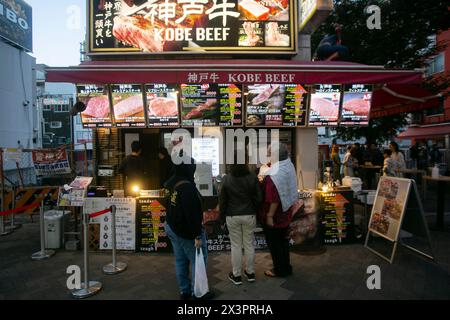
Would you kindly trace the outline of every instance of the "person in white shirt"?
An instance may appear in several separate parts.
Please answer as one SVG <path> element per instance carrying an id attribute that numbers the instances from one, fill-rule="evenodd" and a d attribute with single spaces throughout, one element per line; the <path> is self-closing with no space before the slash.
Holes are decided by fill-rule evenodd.
<path id="1" fill-rule="evenodd" d="M 393 161 L 391 158 L 391 154 L 392 154 L 391 150 L 387 150 L 384 150 L 383 157 L 384 155 L 383 175 L 384 176 L 394 176 L 394 167 Z"/>
<path id="2" fill-rule="evenodd" d="M 353 148 L 352 146 L 348 146 L 347 149 L 347 151 L 344 157 L 342 164 L 344 167 L 344 176 L 347 177 L 353 177 L 354 175 L 354 168 L 356 159 L 353 157 L 352 152 Z"/>
<path id="3" fill-rule="evenodd" d="M 400 171 L 406 168 L 406 165 L 404 155 L 400 152 L 398 144 L 396 142 L 392 141 L 389 146 L 392 153 L 391 158 L 393 162 L 394 176 L 397 177 L 403 177 L 403 173 Z"/>

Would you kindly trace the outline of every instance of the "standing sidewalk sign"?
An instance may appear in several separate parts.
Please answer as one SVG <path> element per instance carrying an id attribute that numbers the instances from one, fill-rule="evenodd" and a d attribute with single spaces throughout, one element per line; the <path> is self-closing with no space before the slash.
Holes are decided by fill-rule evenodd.
<path id="1" fill-rule="evenodd" d="M 63 207 L 83 207 L 88 187 L 90 185 L 93 179 L 92 177 L 77 177 L 70 185 L 62 187 L 59 188 L 58 201 L 58 206 Z"/>
<path id="2" fill-rule="evenodd" d="M 423 209 L 415 181 L 410 179 L 397 178 L 391 177 L 382 177 L 379 182 L 378 188 L 371 215 L 369 223 L 369 228 L 364 246 L 374 253 L 391 263 L 393 262 L 398 243 L 410 249 L 431 259 L 434 259 L 433 255 L 425 253 L 416 248 L 415 245 L 408 245 L 405 240 L 401 236 L 401 231 L 405 231 L 413 236 L 424 239 L 432 252 L 430 236 Z M 373 234 L 383 238 L 394 244 L 390 257 L 387 257 L 369 246 L 369 238 L 371 234 Z"/>
<path id="3" fill-rule="evenodd" d="M 130 198 L 86 198 L 84 203 L 83 212 L 86 214 L 91 214 L 112 206 L 116 206 L 117 211 L 115 221 L 116 226 L 117 248 L 119 250 L 124 250 L 135 251 L 135 239 L 136 199 Z M 112 214 L 110 213 L 91 219 L 91 223 L 95 223 L 100 224 L 100 250 L 109 250 L 113 249 L 112 242 Z"/>

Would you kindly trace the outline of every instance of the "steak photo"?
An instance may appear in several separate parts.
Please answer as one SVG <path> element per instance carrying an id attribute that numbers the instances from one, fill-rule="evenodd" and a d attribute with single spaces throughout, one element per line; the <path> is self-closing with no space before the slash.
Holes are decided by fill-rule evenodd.
<path id="1" fill-rule="evenodd" d="M 145 52 L 163 52 L 164 41 L 158 41 L 155 37 L 155 28 L 150 21 L 141 16 L 137 15 L 132 17 L 122 16 L 116 16 L 114 19 L 113 35 L 117 40 L 142 50 Z"/>
<path id="2" fill-rule="evenodd" d="M 83 116 L 87 116 L 95 118 L 108 118 L 110 114 L 109 100 L 107 96 L 99 96 L 95 97 L 89 98 L 86 104 L 87 108 L 86 109 L 82 114 Z"/>
<path id="3" fill-rule="evenodd" d="M 329 119 L 336 119 L 338 118 L 339 108 L 331 101 L 320 97 L 314 96 L 313 95 L 311 102 L 311 111 L 316 113 L 319 115 L 316 117 L 323 117 Z"/>
<path id="4" fill-rule="evenodd" d="M 122 101 L 121 101 L 114 106 L 114 114 L 116 119 L 124 119 L 133 115 L 140 113 L 142 113 L 144 109 L 142 95 L 134 95 Z"/>
<path id="5" fill-rule="evenodd" d="M 177 102 L 173 99 L 161 97 L 157 97 L 149 102 L 149 112 L 150 116 L 161 117 L 176 117 L 178 114 Z"/>
<path id="6" fill-rule="evenodd" d="M 252 104 L 255 105 L 259 105 L 269 100 L 269 99 L 280 87 L 277 85 L 270 85 L 267 87 L 252 100 Z"/>
<path id="7" fill-rule="evenodd" d="M 361 99 L 353 99 L 351 100 L 345 101 L 343 105 L 343 109 L 347 111 L 351 111 L 355 114 L 353 115 L 364 116 L 368 116 L 370 111 L 370 101 L 368 101 Z"/>

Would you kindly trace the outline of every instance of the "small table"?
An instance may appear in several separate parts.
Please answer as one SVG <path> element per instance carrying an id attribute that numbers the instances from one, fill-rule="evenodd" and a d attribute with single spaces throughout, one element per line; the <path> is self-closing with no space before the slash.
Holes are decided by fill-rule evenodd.
<path id="1" fill-rule="evenodd" d="M 438 184 L 438 188 L 437 209 L 437 217 L 436 226 L 437 230 L 443 231 L 444 229 L 444 218 L 445 196 L 445 184 L 450 181 L 450 177 L 448 176 L 440 176 L 435 178 L 430 176 L 423 176 L 423 178 L 424 182 L 429 181 L 436 181 Z"/>

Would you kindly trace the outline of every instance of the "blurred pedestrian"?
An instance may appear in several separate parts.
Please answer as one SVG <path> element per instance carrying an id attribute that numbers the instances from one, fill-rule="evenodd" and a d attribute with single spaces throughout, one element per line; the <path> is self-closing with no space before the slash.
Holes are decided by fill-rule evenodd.
<path id="1" fill-rule="evenodd" d="M 422 143 L 420 143 L 418 151 L 418 164 L 417 166 L 419 170 L 426 170 L 428 166 L 428 150 L 426 144 Z"/>
<path id="2" fill-rule="evenodd" d="M 342 164 L 339 153 L 339 146 L 337 145 L 333 145 L 332 149 L 331 158 L 333 165 L 333 180 L 335 181 L 339 181 L 340 184 L 342 179 L 341 174 L 341 168 Z"/>
<path id="3" fill-rule="evenodd" d="M 438 144 L 433 144 L 430 153 L 430 162 L 431 166 L 439 165 L 439 164 L 441 161 L 442 155 L 437 145 Z"/>
<path id="4" fill-rule="evenodd" d="M 159 176 L 160 174 L 160 187 L 164 187 L 164 185 L 175 173 L 174 165 L 172 161 L 171 157 L 168 151 L 165 147 L 161 147 L 158 153 L 158 157 L 160 161 Z"/>
<path id="5" fill-rule="evenodd" d="M 392 153 L 390 158 L 391 158 L 393 162 L 394 174 L 397 177 L 403 177 L 403 175 L 402 170 L 406 169 L 406 165 L 404 156 L 402 152 L 400 152 L 398 144 L 394 141 L 391 141 L 390 145 L 389 146 Z"/>
<path id="6" fill-rule="evenodd" d="M 394 171 L 394 166 L 393 161 L 391 158 L 391 154 L 392 154 L 391 150 L 387 149 L 383 152 L 384 159 L 383 172 L 383 176 L 395 176 Z"/>
<path id="7" fill-rule="evenodd" d="M 256 219 L 257 211 L 262 201 L 262 194 L 257 176 L 249 171 L 248 165 L 244 164 L 234 164 L 230 166 L 230 173 L 224 177 L 220 194 L 219 201 L 220 212 L 222 219 L 226 218 L 226 223 L 229 233 L 231 244 L 231 254 L 232 272 L 229 273 L 228 277 L 234 284 L 238 285 L 242 284 L 242 247 L 244 250 L 244 254 L 246 258 L 245 268 L 243 273 L 249 282 L 255 282 L 255 271 L 254 267 L 255 249 L 253 244 L 254 236 L 254 230 L 256 227 Z"/>
<path id="8" fill-rule="evenodd" d="M 265 275 L 269 277 L 285 277 L 292 274 L 292 268 L 290 261 L 288 231 L 293 212 L 292 208 L 298 199 L 297 181 L 295 169 L 289 157 L 287 146 L 285 144 L 279 143 L 279 150 L 273 150 L 269 147 L 269 153 L 272 165 L 264 181 L 264 195 L 263 206 L 259 216 L 260 222 L 262 223 L 268 247 L 269 247 L 273 263 L 273 269 L 265 271 Z"/>
<path id="9" fill-rule="evenodd" d="M 348 146 L 347 149 L 347 151 L 344 157 L 344 159 L 342 163 L 344 167 L 344 177 L 354 177 L 354 166 L 357 162 L 356 158 L 354 158 L 353 153 L 353 148 L 352 146 Z"/>
<path id="10" fill-rule="evenodd" d="M 412 168 L 416 169 L 417 168 L 418 168 L 419 150 L 419 143 L 417 142 L 409 148 L 409 156 L 411 160 L 412 164 Z"/>

